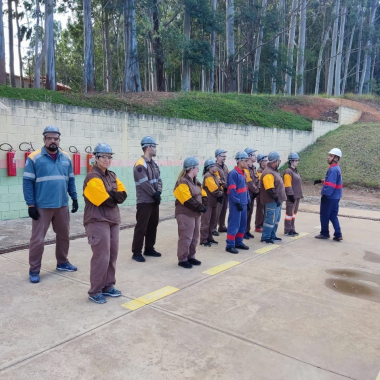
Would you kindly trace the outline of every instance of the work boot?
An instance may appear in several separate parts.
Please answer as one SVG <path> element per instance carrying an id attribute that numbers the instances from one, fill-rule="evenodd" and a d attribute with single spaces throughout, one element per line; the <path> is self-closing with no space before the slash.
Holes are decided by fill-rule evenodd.
<path id="1" fill-rule="evenodd" d="M 132 258 L 134 260 L 138 262 L 144 262 L 146 261 L 141 252 L 139 253 L 133 253 Z"/>
<path id="2" fill-rule="evenodd" d="M 122 295 L 121 291 L 117 290 L 116 288 L 112 287 L 110 290 L 106 291 L 102 291 L 102 294 L 103 296 L 118 297 Z"/>
<path id="3" fill-rule="evenodd" d="M 150 249 L 145 249 L 144 254 L 145 256 L 160 257 L 161 257 L 161 253 L 157 252 L 154 248 Z"/>
<path id="4" fill-rule="evenodd" d="M 188 261 L 190 264 L 198 266 L 199 265 L 201 265 L 201 261 L 198 260 L 194 258 L 189 258 Z"/>
<path id="5" fill-rule="evenodd" d="M 211 247 L 211 243 L 210 242 L 206 242 L 204 243 L 200 243 L 201 246 L 207 247 Z"/>
<path id="6" fill-rule="evenodd" d="M 218 242 L 213 239 L 214 240 L 209 240 L 208 243 L 213 244 L 218 244 Z"/>
<path id="7" fill-rule="evenodd" d="M 256 227 L 255 230 L 255 232 L 262 233 L 263 231 L 264 230 L 260 227 Z"/>
<path id="8" fill-rule="evenodd" d="M 274 244 L 274 241 L 271 239 L 261 239 L 261 242 L 265 242 L 267 244 Z"/>
<path id="9" fill-rule="evenodd" d="M 39 283 L 40 281 L 39 271 L 37 272 L 35 272 L 29 271 L 29 279 L 31 283 Z"/>
<path id="10" fill-rule="evenodd" d="M 247 240 L 251 239 L 250 238 L 247 233 L 245 233 L 243 238 Z"/>
<path id="11" fill-rule="evenodd" d="M 180 266 L 187 269 L 191 269 L 192 267 L 192 265 L 189 260 L 184 262 L 180 262 L 179 261 L 178 266 Z"/>
<path id="12" fill-rule="evenodd" d="M 101 294 L 100 294 L 93 296 L 89 296 L 89 299 L 94 302 L 99 304 L 103 304 L 107 302 L 106 298 Z"/>
<path id="13" fill-rule="evenodd" d="M 228 247 L 227 246 L 226 251 L 231 253 L 233 254 L 237 254 L 240 252 L 234 247 Z"/>
<path id="14" fill-rule="evenodd" d="M 249 231 L 245 234 L 251 238 L 255 238 L 254 237 L 253 233 L 252 235 Z"/>
<path id="15" fill-rule="evenodd" d="M 219 234 L 216 230 L 212 232 L 212 235 L 215 236 L 219 236 Z"/>
<path id="16" fill-rule="evenodd" d="M 236 246 L 234 247 L 238 249 L 249 250 L 249 247 L 243 243 L 242 243 L 238 245 L 234 245 Z"/>
<path id="17" fill-rule="evenodd" d="M 295 236 L 298 236 L 300 234 L 294 230 L 292 231 Z"/>
<path id="18" fill-rule="evenodd" d="M 219 227 L 218 230 L 218 232 L 225 233 L 227 232 L 227 227 L 225 226 L 221 227 Z"/>
<path id="19" fill-rule="evenodd" d="M 272 239 L 271 237 L 271 240 L 276 241 L 282 241 L 282 239 L 277 237 L 273 237 Z"/>
<path id="20" fill-rule="evenodd" d="M 57 265 L 56 269 L 60 271 L 65 271 L 72 272 L 77 271 L 77 267 L 76 267 L 73 265 L 68 261 L 66 263 L 62 264 L 57 264 Z"/>
<path id="21" fill-rule="evenodd" d="M 319 234 L 320 235 L 316 235 L 315 238 L 318 239 L 328 239 L 331 237 L 327 236 L 326 236 Z"/>
<path id="22" fill-rule="evenodd" d="M 297 236 L 293 231 L 290 231 L 284 234 L 287 236 L 292 237 Z"/>
<path id="23" fill-rule="evenodd" d="M 334 237 L 333 239 L 334 241 L 338 241 L 338 242 L 343 240 L 343 239 L 342 235 L 341 237 Z"/>

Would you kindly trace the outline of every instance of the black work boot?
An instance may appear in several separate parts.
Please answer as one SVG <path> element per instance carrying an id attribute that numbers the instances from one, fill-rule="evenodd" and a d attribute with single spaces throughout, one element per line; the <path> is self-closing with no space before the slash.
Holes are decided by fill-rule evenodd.
<path id="1" fill-rule="evenodd" d="M 197 265 L 195 266 L 201 265 L 201 261 L 198 260 L 194 258 L 188 258 L 188 262 L 193 265 Z"/>
<path id="2" fill-rule="evenodd" d="M 161 257 L 161 253 L 158 252 L 153 248 L 149 249 L 145 249 L 144 254 L 145 256 L 160 257 Z"/>
<path id="3" fill-rule="evenodd" d="M 213 239 L 214 240 L 208 240 L 208 243 L 213 244 L 218 244 L 218 242 Z"/>
<path id="4" fill-rule="evenodd" d="M 234 246 L 238 249 L 249 250 L 249 247 L 243 243 Z"/>
<path id="5" fill-rule="evenodd" d="M 211 243 L 210 242 L 206 242 L 204 243 L 200 243 L 201 246 L 210 247 L 211 247 Z"/>
<path id="6" fill-rule="evenodd" d="M 219 232 L 215 230 L 215 231 L 212 232 L 212 235 L 215 236 L 219 236 Z"/>
<path id="7" fill-rule="evenodd" d="M 234 247 L 228 247 L 227 246 L 226 251 L 231 253 L 233 254 L 237 254 L 240 252 Z"/>
<path id="8" fill-rule="evenodd" d="M 134 260 L 138 262 L 144 262 L 146 261 L 141 252 L 137 253 L 133 253 L 132 258 Z"/>
<path id="9" fill-rule="evenodd" d="M 321 234 L 318 235 L 314 237 L 317 239 L 329 239 L 330 237 L 329 236 L 325 236 Z"/>
<path id="10" fill-rule="evenodd" d="M 271 239 L 261 239 L 261 242 L 265 242 L 267 244 L 274 244 L 274 241 Z"/>
<path id="11" fill-rule="evenodd" d="M 252 234 L 248 231 L 246 234 L 249 238 L 254 238 L 254 235 Z"/>
<path id="12" fill-rule="evenodd" d="M 192 264 L 188 261 L 184 261 L 186 262 L 180 262 L 179 261 L 178 266 L 184 267 L 182 268 L 190 269 L 192 268 Z"/>

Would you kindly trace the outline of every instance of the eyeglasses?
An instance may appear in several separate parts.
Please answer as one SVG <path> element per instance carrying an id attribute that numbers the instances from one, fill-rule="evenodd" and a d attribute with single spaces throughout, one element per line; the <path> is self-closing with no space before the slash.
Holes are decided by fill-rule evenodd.
<path id="1" fill-rule="evenodd" d="M 223 155 L 219 156 L 222 158 L 226 158 L 228 156 L 225 155 L 221 156 Z"/>
<path id="2" fill-rule="evenodd" d="M 112 160 L 113 158 L 109 156 L 99 155 L 98 157 L 103 159 L 106 160 Z"/>
<path id="3" fill-rule="evenodd" d="M 45 137 L 45 140 L 50 141 L 58 141 L 61 139 L 58 137 Z"/>

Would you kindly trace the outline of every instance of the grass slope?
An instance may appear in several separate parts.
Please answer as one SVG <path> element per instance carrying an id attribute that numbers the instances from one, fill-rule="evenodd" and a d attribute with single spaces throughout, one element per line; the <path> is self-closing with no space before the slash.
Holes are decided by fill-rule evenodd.
<path id="1" fill-rule="evenodd" d="M 44 90 L 12 88 L 7 86 L 0 86 L 0 97 L 55 103 L 76 106 L 123 111 L 127 111 L 132 113 L 149 114 L 160 116 L 180 118 L 212 122 L 222 122 L 231 124 L 250 125 L 302 130 L 311 130 L 311 120 L 305 117 L 280 110 L 279 105 L 295 102 L 307 105 L 309 101 L 306 97 L 292 97 L 261 95 L 231 94 L 209 94 L 192 92 L 188 93 L 180 93 L 170 98 L 164 98 L 153 104 L 133 101 L 133 97 L 124 96 L 120 94 L 90 94 L 56 92 Z"/>
<path id="2" fill-rule="evenodd" d="M 332 148 L 337 147 L 342 150 L 343 156 L 340 163 L 342 170 L 344 185 L 349 187 L 360 186 L 375 188 L 380 188 L 380 166 L 378 160 L 379 156 L 380 124 L 354 124 L 347 126 L 342 126 L 336 130 L 329 133 L 320 138 L 313 144 L 300 153 L 300 159 L 299 170 L 302 176 L 303 180 L 308 181 L 324 177 L 328 168 L 327 159 L 327 154 Z"/>

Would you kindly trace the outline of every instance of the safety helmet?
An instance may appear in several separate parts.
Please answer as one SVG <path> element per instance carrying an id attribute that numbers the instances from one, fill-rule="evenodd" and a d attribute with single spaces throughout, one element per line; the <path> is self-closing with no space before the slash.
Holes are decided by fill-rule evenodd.
<path id="1" fill-rule="evenodd" d="M 261 154 L 260 153 L 257 157 L 257 162 L 260 163 L 264 160 L 267 159 L 267 155 Z"/>
<path id="2" fill-rule="evenodd" d="M 199 164 L 199 163 L 198 159 L 193 156 L 188 156 L 190 157 L 186 157 L 183 163 L 183 167 L 187 170 L 189 170 L 198 166 Z"/>
<path id="3" fill-rule="evenodd" d="M 268 154 L 268 160 L 269 162 L 273 162 L 279 160 L 280 160 L 280 156 L 278 152 L 277 151 L 273 151 Z"/>
<path id="4" fill-rule="evenodd" d="M 212 159 L 207 159 L 204 163 L 204 169 L 207 169 L 205 170 L 210 169 L 208 168 L 215 165 L 215 161 Z"/>
<path id="5" fill-rule="evenodd" d="M 153 146 L 154 145 L 158 145 L 153 137 L 149 136 L 145 136 L 141 141 L 141 146 L 142 148 L 147 147 Z"/>
<path id="6" fill-rule="evenodd" d="M 235 156 L 235 160 L 238 162 L 244 159 L 248 159 L 248 154 L 244 151 L 240 151 L 238 152 L 237 152 Z"/>
<path id="7" fill-rule="evenodd" d="M 290 153 L 288 156 L 288 161 L 297 160 L 299 160 L 299 155 L 296 153 Z"/>
<path id="8" fill-rule="evenodd" d="M 48 125 L 50 126 L 45 127 L 43 133 L 44 137 L 46 135 L 44 134 L 51 133 L 57 133 L 58 135 L 62 135 L 61 134 L 58 128 L 59 127 L 57 127 L 53 125 Z"/>
<path id="9" fill-rule="evenodd" d="M 105 153 L 113 155 L 112 149 L 109 144 L 105 143 L 98 143 L 95 147 L 93 153 L 96 157 L 97 156 L 102 153 Z"/>
<path id="10" fill-rule="evenodd" d="M 257 151 L 258 150 L 256 150 L 252 148 L 246 148 L 244 151 L 246 152 L 248 156 L 252 155 L 253 153 Z"/>
<path id="11" fill-rule="evenodd" d="M 225 153 L 227 153 L 227 151 L 223 149 L 217 149 L 215 152 L 215 157 L 217 157 L 222 154 Z"/>
<path id="12" fill-rule="evenodd" d="M 337 156 L 341 158 L 342 156 L 342 151 L 338 148 L 334 148 L 330 150 L 329 154 L 332 154 Z"/>

